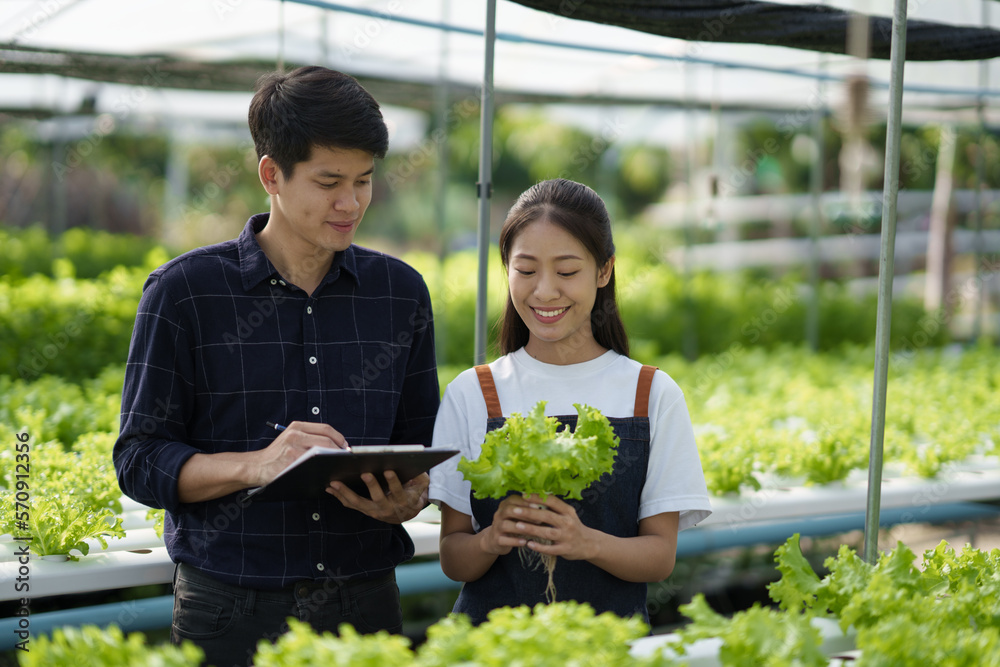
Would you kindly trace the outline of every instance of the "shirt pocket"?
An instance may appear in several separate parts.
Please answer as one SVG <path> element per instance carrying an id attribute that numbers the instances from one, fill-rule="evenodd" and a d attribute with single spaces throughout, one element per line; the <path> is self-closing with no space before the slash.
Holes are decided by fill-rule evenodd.
<path id="1" fill-rule="evenodd" d="M 341 363 L 344 381 L 344 407 L 350 414 L 368 419 L 391 420 L 395 415 L 395 405 L 399 384 L 397 376 L 401 377 L 399 370 L 400 358 L 404 351 L 401 347 L 392 348 L 387 344 L 362 344 L 345 344 L 341 349 Z"/>

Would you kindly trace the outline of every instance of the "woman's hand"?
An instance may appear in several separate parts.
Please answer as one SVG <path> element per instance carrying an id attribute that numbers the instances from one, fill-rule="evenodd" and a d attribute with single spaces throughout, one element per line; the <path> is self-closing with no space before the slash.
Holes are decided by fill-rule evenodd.
<path id="1" fill-rule="evenodd" d="M 599 555 L 601 533 L 582 524 L 574 508 L 556 496 L 549 496 L 544 500 L 535 494 L 526 498 L 513 496 L 509 498 L 509 520 L 512 524 L 504 523 L 505 528 L 518 537 L 517 546 L 524 546 L 543 554 L 560 556 L 569 560 L 591 560 Z"/>
<path id="2" fill-rule="evenodd" d="M 544 502 L 537 496 L 524 497 L 513 495 L 503 500 L 495 514 L 493 524 L 478 533 L 473 532 L 472 517 L 457 511 L 442 503 L 442 536 L 440 546 L 441 563 L 446 575 L 453 580 L 467 582 L 477 580 L 487 572 L 498 556 L 509 553 L 512 548 L 525 546 L 543 555 L 561 556 L 569 560 L 585 560 L 619 578 L 631 582 L 660 582 L 671 574 L 675 562 L 679 512 L 666 512 L 639 520 L 638 535 L 631 537 L 617 537 L 583 525 L 573 507 L 555 496 L 549 496 Z"/>
<path id="3" fill-rule="evenodd" d="M 510 552 L 513 547 L 524 546 L 526 541 L 514 531 L 518 516 L 515 512 L 525 501 L 521 496 L 511 495 L 502 500 L 494 516 L 492 524 L 480 532 L 480 544 L 483 552 L 497 556 L 504 555 Z"/>

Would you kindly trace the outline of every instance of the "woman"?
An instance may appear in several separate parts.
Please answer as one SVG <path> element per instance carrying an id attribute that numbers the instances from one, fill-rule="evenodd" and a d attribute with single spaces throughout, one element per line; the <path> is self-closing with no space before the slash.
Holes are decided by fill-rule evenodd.
<path id="1" fill-rule="evenodd" d="M 528 413 L 538 401 L 546 401 L 546 413 L 575 428 L 575 402 L 595 407 L 608 417 L 620 441 L 613 472 L 586 489 L 580 502 L 511 495 L 501 501 L 473 499 L 469 484 L 457 470 L 458 456 L 431 470 L 430 498 L 441 507 L 440 561 L 446 576 L 465 583 L 454 608 L 480 624 L 492 608 L 544 602 L 548 575 L 523 566 L 515 547 L 560 557 L 554 573 L 558 599 L 571 599 L 626 617 L 638 614 L 646 621 L 646 584 L 666 578 L 674 567 L 678 531 L 696 524 L 710 514 L 711 508 L 682 390 L 663 372 L 629 359 L 627 335 L 617 308 L 615 289 L 615 251 L 606 207 L 596 192 L 579 183 L 558 179 L 538 183 L 523 194 L 511 209 L 500 234 L 500 251 L 510 287 L 500 330 L 501 359 L 462 373 L 447 387 L 436 422 L 433 446 L 457 448 L 470 460 L 477 458 L 486 432 L 502 426 L 505 414 Z"/>

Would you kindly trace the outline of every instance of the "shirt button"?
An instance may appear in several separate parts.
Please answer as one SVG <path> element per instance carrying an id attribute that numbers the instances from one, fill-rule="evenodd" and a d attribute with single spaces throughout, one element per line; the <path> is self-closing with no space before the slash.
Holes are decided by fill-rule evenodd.
<path id="1" fill-rule="evenodd" d="M 320 520 L 320 514 L 318 513 L 313 513 L 312 516 L 313 520 L 318 521 Z"/>
<path id="2" fill-rule="evenodd" d="M 286 286 L 286 282 L 283 280 L 279 280 L 279 282 L 282 286 Z"/>
<path id="3" fill-rule="evenodd" d="M 325 568 L 323 564 L 318 562 L 316 566 L 319 571 L 323 571 Z"/>
<path id="4" fill-rule="evenodd" d="M 271 279 L 270 282 L 270 284 L 274 285 L 277 284 L 277 280 L 275 279 Z"/>
<path id="5" fill-rule="evenodd" d="M 309 306 L 307 308 L 307 314 L 312 314 L 313 309 L 311 308 L 313 307 Z"/>
<path id="6" fill-rule="evenodd" d="M 318 415 L 320 411 L 321 410 L 317 407 L 313 407 L 311 410 L 312 414 L 314 415 Z"/>
<path id="7" fill-rule="evenodd" d="M 313 356 L 309 358 L 309 362 L 312 364 L 316 364 L 317 362 L 317 358 L 314 356 Z"/>

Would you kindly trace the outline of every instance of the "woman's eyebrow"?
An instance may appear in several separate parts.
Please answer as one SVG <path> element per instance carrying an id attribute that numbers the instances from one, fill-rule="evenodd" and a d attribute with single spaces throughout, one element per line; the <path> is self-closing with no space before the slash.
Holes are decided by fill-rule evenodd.
<path id="1" fill-rule="evenodd" d="M 536 261 L 538 260 L 535 256 L 525 253 L 519 253 L 513 256 L 516 259 L 522 259 Z M 577 260 L 581 260 L 583 259 L 579 256 L 571 254 L 561 255 L 554 258 L 556 260 L 568 260 L 573 259 Z"/>

